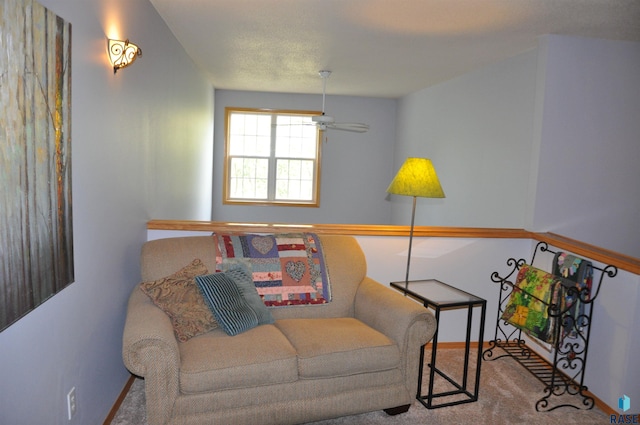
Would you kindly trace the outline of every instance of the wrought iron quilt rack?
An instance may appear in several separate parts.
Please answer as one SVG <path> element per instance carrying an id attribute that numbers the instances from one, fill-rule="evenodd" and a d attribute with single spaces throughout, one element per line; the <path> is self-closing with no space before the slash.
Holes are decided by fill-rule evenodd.
<path id="1" fill-rule="evenodd" d="M 593 398 L 587 393 L 588 389 L 584 384 L 584 373 L 586 368 L 590 334 L 593 315 L 593 303 L 599 294 L 604 276 L 615 277 L 618 269 L 610 264 L 602 268 L 591 265 L 594 272 L 592 287 L 579 290 L 574 286 L 562 288 L 563 296 L 571 297 L 584 305 L 584 309 L 577 315 L 570 312 L 570 307 L 545 302 L 530 293 L 529 295 L 546 304 L 548 316 L 556 319 L 562 325 L 555 328 L 555 342 L 552 346 L 553 362 L 548 361 L 528 346 L 523 338 L 522 331 L 501 318 L 515 285 L 510 279 L 518 275 L 518 271 L 525 263 L 525 259 L 509 258 L 506 263 L 512 269 L 504 278 L 497 272 L 493 272 L 491 276 L 492 281 L 500 284 L 499 301 L 494 340 L 489 341 L 489 347 L 483 353 L 483 360 L 491 361 L 506 357 L 513 358 L 529 371 L 545 385 L 544 394 L 535 404 L 536 411 L 551 411 L 561 407 L 572 407 L 578 409 L 592 409 L 595 403 Z M 555 255 L 555 251 L 550 250 L 546 242 L 539 242 L 536 246 L 529 264 L 533 265 L 537 252 L 549 252 Z M 505 353 L 494 352 L 498 347 Z M 565 332 L 560 329 L 570 329 L 572 332 Z M 599 278 L 595 275 L 595 271 L 599 271 Z"/>

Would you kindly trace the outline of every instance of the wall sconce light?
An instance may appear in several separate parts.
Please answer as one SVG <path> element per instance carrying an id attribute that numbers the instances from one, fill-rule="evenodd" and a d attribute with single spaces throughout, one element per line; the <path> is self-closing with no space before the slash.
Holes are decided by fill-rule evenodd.
<path id="1" fill-rule="evenodd" d="M 130 43 L 128 39 L 124 41 L 111 39 L 108 39 L 108 52 L 109 58 L 114 70 L 114 75 L 118 69 L 124 68 L 132 64 L 138 56 L 142 56 L 142 51 L 137 45 Z"/>

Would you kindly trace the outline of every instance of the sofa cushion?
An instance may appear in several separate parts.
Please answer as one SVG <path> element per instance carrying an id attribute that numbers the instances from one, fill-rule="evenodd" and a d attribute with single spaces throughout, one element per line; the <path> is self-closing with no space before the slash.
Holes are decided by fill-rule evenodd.
<path id="1" fill-rule="evenodd" d="M 261 325 L 233 337 L 228 335 L 220 329 L 199 336 L 179 345 L 181 362 L 180 371 L 180 390 L 184 393 L 198 393 L 251 387 L 291 382 L 298 380 L 296 352 L 284 335 L 273 325 Z"/>
<path id="2" fill-rule="evenodd" d="M 298 354 L 298 371 L 301 378 L 322 378 L 352 375 L 362 373 L 387 370 L 400 367 L 401 357 L 400 352 L 396 344 L 389 338 L 358 320 L 353 318 L 318 318 L 316 319 L 289 319 L 277 320 L 275 324 L 292 344 Z"/>

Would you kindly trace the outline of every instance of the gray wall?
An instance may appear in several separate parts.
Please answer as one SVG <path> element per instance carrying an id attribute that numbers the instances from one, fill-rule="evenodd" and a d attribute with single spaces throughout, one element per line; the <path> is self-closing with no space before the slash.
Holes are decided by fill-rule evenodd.
<path id="1" fill-rule="evenodd" d="M 479 227 L 524 228 L 527 206 L 527 189 L 531 167 L 530 162 L 534 117 L 536 64 L 537 52 L 532 50 L 509 59 L 404 97 L 399 101 L 397 125 L 398 133 L 394 156 L 394 163 L 396 171 L 406 158 L 414 156 L 431 158 L 446 196 L 443 200 L 418 198 L 416 213 L 416 225 Z M 395 197 L 391 221 L 395 224 L 409 224 L 411 200 L 405 197 Z"/>
<path id="2" fill-rule="evenodd" d="M 535 231 L 550 231 L 595 245 L 640 258 L 640 119 L 640 43 L 620 42 L 571 37 L 547 36 L 541 40 L 540 51 L 543 73 L 539 74 L 540 98 L 542 108 L 535 148 L 539 150 L 539 162 L 535 198 L 535 206 L 531 227 Z"/>
<path id="3" fill-rule="evenodd" d="M 432 159 L 447 197 L 443 199 L 419 199 L 415 224 L 455 226 L 521 228 L 542 232 L 553 232 L 640 259 L 640 168 L 637 164 L 640 153 L 640 44 L 559 36 L 541 37 L 538 48 L 400 99 L 398 106 L 397 141 L 394 152 L 395 170 L 409 156 L 424 156 Z M 410 200 L 393 197 L 392 223 L 406 224 L 410 215 Z"/>
<path id="4" fill-rule="evenodd" d="M 0 334 L 0 424 L 101 424 L 129 376 L 121 361 L 121 341 L 128 295 L 139 279 L 138 259 L 141 245 L 146 239 L 146 221 L 151 218 L 210 219 L 211 177 L 213 95 L 211 87 L 194 66 L 148 1 L 110 0 L 39 0 L 42 4 L 72 24 L 72 130 L 73 208 L 76 281 Z M 106 56 L 106 37 L 112 30 L 140 45 L 144 54 L 130 67 L 114 75 Z M 77 415 L 70 423 L 66 417 L 66 393 L 75 386 L 77 393 Z"/>
<path id="5" fill-rule="evenodd" d="M 396 100 L 390 99 L 341 96 L 326 96 L 326 112 L 338 121 L 368 123 L 371 129 L 365 133 L 354 133 L 334 130 L 325 132 L 326 139 L 322 145 L 320 208 L 301 208 L 277 206 L 238 206 L 222 204 L 222 193 L 224 150 L 224 123 L 225 107 L 242 107 L 305 110 L 322 110 L 322 95 L 308 95 L 216 90 L 213 205 L 212 219 L 218 221 L 243 221 L 289 223 L 343 223 L 388 224 L 390 220 L 391 203 L 386 200 L 386 189 L 392 178 L 392 157 L 396 131 L 395 122 Z"/>

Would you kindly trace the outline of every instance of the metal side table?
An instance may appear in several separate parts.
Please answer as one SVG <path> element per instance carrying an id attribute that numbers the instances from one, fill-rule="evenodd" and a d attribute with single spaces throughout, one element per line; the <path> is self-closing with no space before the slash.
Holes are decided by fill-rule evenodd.
<path id="1" fill-rule="evenodd" d="M 467 309 L 467 324 L 462 382 L 458 383 L 436 367 L 437 354 L 438 331 L 437 329 L 432 341 L 431 360 L 429 365 L 429 387 L 426 395 L 422 396 L 422 383 L 424 364 L 425 347 L 421 346 L 417 398 L 426 408 L 431 409 L 477 401 L 480 381 L 481 359 L 486 309 L 486 300 L 434 279 L 409 281 L 391 282 L 392 287 L 422 302 L 426 308 L 432 308 L 435 312 L 435 317 L 439 324 L 441 310 Z M 480 327 L 479 332 L 475 380 L 472 384 L 472 391 L 468 387 L 468 375 L 473 311 L 474 307 L 480 307 L 481 311 Z M 434 393 L 434 380 L 436 373 L 456 388 L 455 390 L 438 393 Z M 445 401 L 439 404 L 434 403 L 434 399 L 460 395 L 462 394 L 463 398 L 458 397 L 455 401 Z"/>

